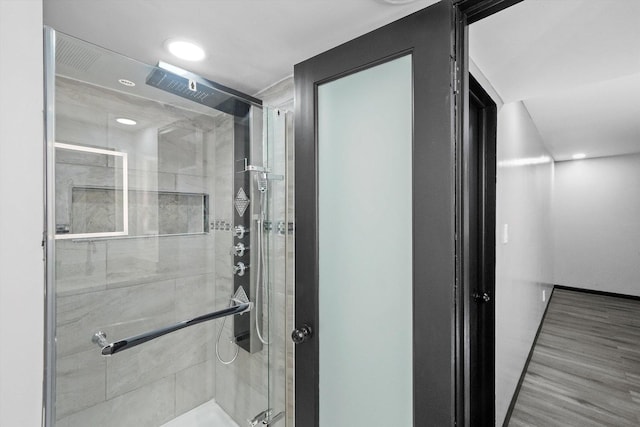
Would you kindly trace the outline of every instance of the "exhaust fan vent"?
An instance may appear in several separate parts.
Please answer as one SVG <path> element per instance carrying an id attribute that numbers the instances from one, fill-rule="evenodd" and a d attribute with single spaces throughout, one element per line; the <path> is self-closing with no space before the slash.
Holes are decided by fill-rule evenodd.
<path id="1" fill-rule="evenodd" d="M 88 71 L 99 58 L 100 58 L 101 54 L 78 43 L 63 38 L 59 38 L 56 42 L 56 63 L 59 65 L 65 65 L 81 71 Z"/>

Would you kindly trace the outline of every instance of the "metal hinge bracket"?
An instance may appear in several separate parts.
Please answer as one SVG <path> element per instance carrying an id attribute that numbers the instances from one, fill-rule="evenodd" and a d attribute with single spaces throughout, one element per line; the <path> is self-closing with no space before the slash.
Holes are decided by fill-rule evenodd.
<path id="1" fill-rule="evenodd" d="M 486 292 L 480 293 L 476 291 L 472 296 L 477 302 L 487 303 L 487 302 L 491 301 L 491 296 Z"/>
<path id="2" fill-rule="evenodd" d="M 459 66 L 456 60 L 452 58 L 453 62 L 452 63 L 452 70 L 453 90 L 453 94 L 456 95 L 459 93 L 460 81 L 460 73 Z"/>

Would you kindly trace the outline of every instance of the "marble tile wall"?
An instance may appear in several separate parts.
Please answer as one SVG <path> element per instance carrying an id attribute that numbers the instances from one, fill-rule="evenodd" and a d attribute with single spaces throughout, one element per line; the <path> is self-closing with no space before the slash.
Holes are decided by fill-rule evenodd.
<path id="1" fill-rule="evenodd" d="M 208 219 L 206 204 L 209 196 L 207 193 L 190 193 L 147 191 L 128 191 L 128 200 L 129 236 L 149 235 L 188 234 L 204 233 L 207 229 L 205 223 Z M 113 188 L 95 188 L 83 186 L 74 186 L 58 192 L 59 198 L 68 199 L 64 192 L 71 191 L 71 213 L 68 219 L 70 233 L 77 234 L 122 231 L 122 190 Z M 58 170 L 63 169 L 63 165 L 59 165 Z M 143 222 L 137 219 L 144 218 Z"/>
<path id="2" fill-rule="evenodd" d="M 97 330 L 104 330 L 112 341 L 229 305 L 233 285 L 231 247 L 233 239 L 230 229 L 220 228 L 201 235 L 95 240 L 59 240 L 56 244 L 57 330 L 57 426 L 157 426 L 213 398 L 240 425 L 245 425 L 247 419 L 270 407 L 278 412 L 292 406 L 292 346 L 287 338 L 292 318 L 292 270 L 284 264 L 292 260 L 293 235 L 279 233 L 276 226 L 269 235 L 271 294 L 264 306 L 269 315 L 263 321 L 271 344 L 253 355 L 239 349 L 237 359 L 227 366 L 216 358 L 216 342 L 223 323 L 219 321 L 186 329 L 108 358 L 101 357 L 97 346 L 89 340 Z M 104 90 L 91 87 L 75 87 L 73 82 L 62 81 L 59 88 L 58 103 L 67 102 L 66 111 L 57 120 L 57 139 L 61 142 L 112 148 L 129 153 L 129 180 L 131 189 L 209 194 L 210 220 L 232 222 L 233 138 L 233 119 L 222 114 L 214 118 L 196 117 L 151 103 L 142 106 L 146 117 L 154 118 L 153 126 L 132 132 L 112 126 L 108 115 L 98 108 L 90 114 L 80 106 L 84 102 L 93 105 L 99 101 L 106 105 L 122 102 L 123 95 L 112 96 Z M 271 220 L 288 222 L 292 216 L 292 180 L 271 182 L 274 195 L 270 215 Z M 271 155 L 272 167 L 279 174 L 289 173 L 286 153 L 291 156 L 292 130 L 290 121 Z M 63 179 L 72 179 L 78 173 L 89 182 L 102 182 L 104 162 L 77 167 L 73 158 L 67 156 Z M 227 361 L 234 356 L 235 346 L 230 341 L 232 322 L 225 322 L 218 348 L 221 357 Z M 159 229 L 159 224 L 141 214 L 131 219 L 136 229 L 152 232 Z M 155 117 L 172 117 L 159 124 Z M 96 114 L 104 116 L 97 120 L 87 120 Z"/>
<path id="3" fill-rule="evenodd" d="M 56 279 L 57 331 L 56 426 L 157 426 L 213 398 L 215 391 L 215 323 L 204 324 L 177 332 L 108 358 L 102 356 L 90 337 L 98 330 L 106 332 L 110 342 L 215 310 L 216 290 L 215 236 L 211 233 L 198 235 L 94 240 L 57 240 L 56 245 Z M 145 192 L 209 193 L 209 212 L 215 205 L 216 175 L 214 169 L 217 137 L 232 138 L 225 129 L 215 125 L 217 119 L 179 111 L 150 102 L 140 105 L 147 116 L 164 118 L 138 130 L 124 130 L 112 125 L 106 109 L 127 101 L 122 94 L 114 95 L 105 90 L 78 83 L 60 80 L 56 99 L 61 106 L 57 121 L 57 141 L 113 149 L 129 153 L 129 179 L 131 188 Z M 88 185 L 104 185 L 105 171 L 115 166 L 101 159 L 81 165 L 77 156 L 68 155 L 58 158 L 66 167 L 60 167 L 60 182 L 81 179 Z M 132 228 L 157 233 L 163 228 L 162 223 L 138 212 Z M 76 111 L 78 115 L 64 115 L 65 111 Z M 81 109 L 83 101 L 91 108 Z"/>
<path id="4" fill-rule="evenodd" d="M 56 427 L 90 426 L 95 427 L 120 426 L 158 426 L 175 417 L 175 402 L 174 393 L 176 381 L 174 376 L 168 376 L 158 381 L 143 386 L 131 392 L 119 396 L 113 399 L 103 401 L 82 411 L 76 412 L 56 421 Z"/>
<path id="5" fill-rule="evenodd" d="M 109 188 L 93 188 L 71 187 L 70 232 L 78 234 L 83 233 L 93 233 L 121 231 L 123 222 L 122 205 L 122 191 Z"/>
<path id="6" fill-rule="evenodd" d="M 96 411 L 95 407 L 108 408 L 112 401 L 146 387 L 151 392 L 168 378 L 171 379 L 171 400 L 173 406 L 169 419 L 214 397 L 215 370 L 214 359 L 215 324 L 204 324 L 177 332 L 108 358 L 101 357 L 97 346 L 90 341 L 91 335 L 98 330 L 105 330 L 110 340 L 119 339 L 202 314 L 215 309 L 215 273 L 196 276 L 185 275 L 167 280 L 152 279 L 148 281 L 81 293 L 68 293 L 57 298 L 58 309 L 57 332 L 57 416 L 62 425 L 99 425 L 83 423 L 88 415 Z M 140 424 L 132 424 L 135 414 L 131 412 L 131 418 L 122 425 L 157 426 L 152 417 Z M 135 410 L 149 411 L 146 405 Z"/>
<path id="7" fill-rule="evenodd" d="M 72 212 L 74 204 L 72 199 L 74 187 L 80 186 L 86 188 L 111 188 L 120 187 L 121 176 L 122 170 L 120 165 L 116 168 L 108 167 L 108 156 L 88 154 L 83 156 L 70 150 L 57 149 L 56 154 L 56 224 L 65 224 L 72 225 L 74 217 L 79 217 L 77 209 L 85 205 L 78 198 L 79 194 L 75 194 L 76 198 L 75 203 L 76 212 Z M 116 215 L 115 208 L 115 199 L 111 206 L 107 206 L 110 210 L 109 215 L 102 222 L 111 218 L 111 222 Z M 91 214 L 79 216 L 86 220 Z M 102 164 L 98 164 L 97 160 L 102 160 Z M 120 216 L 123 211 L 119 210 Z"/>
<path id="8" fill-rule="evenodd" d="M 213 162 L 209 160 L 207 138 L 211 137 L 210 129 L 205 131 L 181 117 L 176 117 L 174 122 L 160 128 L 146 129 L 135 132 L 125 132 L 111 124 L 90 124 L 70 117 L 65 120 L 58 118 L 57 141 L 78 145 L 116 149 L 127 153 L 129 158 L 129 235 L 175 234 L 204 232 L 206 212 L 201 200 L 208 191 Z M 71 233 L 122 231 L 122 161 L 119 157 L 61 149 L 56 149 L 56 223 L 68 227 Z M 96 145 L 95 128 L 101 126 L 114 137 Z M 58 90 L 68 92 L 74 89 L 63 83 Z"/>

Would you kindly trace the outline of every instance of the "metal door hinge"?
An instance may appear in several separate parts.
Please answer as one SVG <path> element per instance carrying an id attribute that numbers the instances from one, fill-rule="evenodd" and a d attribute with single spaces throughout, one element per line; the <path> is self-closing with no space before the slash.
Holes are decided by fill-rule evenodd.
<path id="1" fill-rule="evenodd" d="M 477 292 L 474 292 L 473 297 L 477 302 L 480 302 L 485 303 L 491 301 L 491 296 L 486 292 L 481 293 Z"/>
<path id="2" fill-rule="evenodd" d="M 453 90 L 453 94 L 456 95 L 459 93 L 460 81 L 460 72 L 458 64 L 456 60 L 453 60 L 452 67 Z"/>

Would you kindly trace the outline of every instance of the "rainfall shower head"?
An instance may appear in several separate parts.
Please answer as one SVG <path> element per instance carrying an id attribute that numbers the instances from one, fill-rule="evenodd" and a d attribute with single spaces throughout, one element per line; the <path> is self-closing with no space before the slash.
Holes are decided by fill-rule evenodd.
<path id="1" fill-rule="evenodd" d="M 217 110 L 239 117 L 244 117 L 248 112 L 251 105 L 263 105 L 260 100 L 214 82 L 182 69 L 160 61 L 146 79 L 146 84 Z"/>

